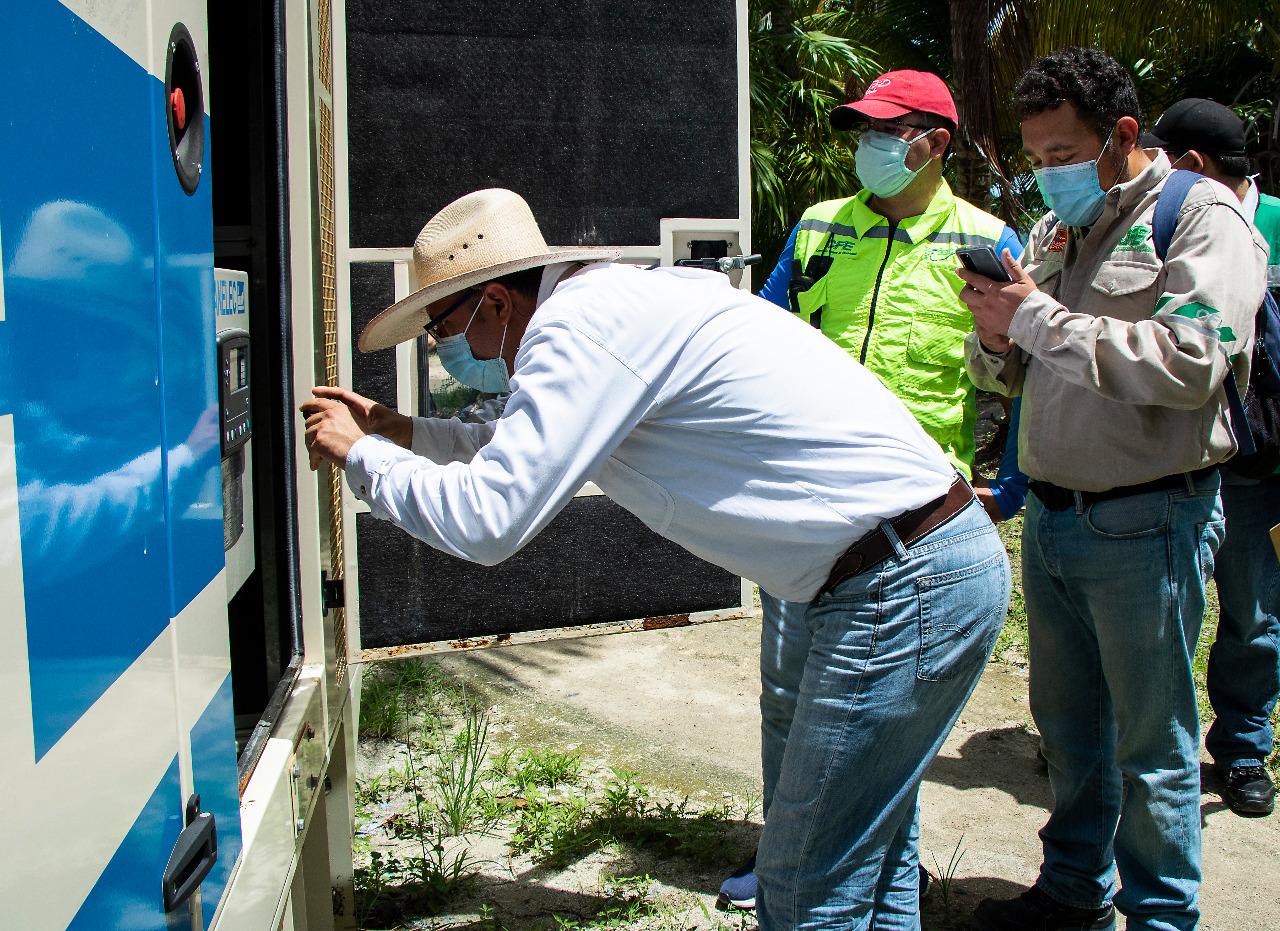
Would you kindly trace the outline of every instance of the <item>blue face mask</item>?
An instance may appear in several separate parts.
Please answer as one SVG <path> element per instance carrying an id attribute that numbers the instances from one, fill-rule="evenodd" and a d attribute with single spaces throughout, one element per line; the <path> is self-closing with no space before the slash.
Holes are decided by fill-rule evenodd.
<path id="1" fill-rule="evenodd" d="M 905 140 L 891 134 L 877 131 L 867 131 L 862 134 L 855 155 L 855 168 L 861 184 L 875 195 L 882 198 L 892 197 L 902 192 L 928 163 L 913 171 L 906 167 L 905 162 L 909 147 L 915 142 L 931 133 L 932 128 L 909 140 Z"/>
<path id="2" fill-rule="evenodd" d="M 1045 203 L 1061 221 L 1071 227 L 1089 227 L 1096 221 L 1104 210 L 1106 194 L 1100 183 L 1097 164 L 1109 146 L 1111 139 L 1110 133 L 1097 159 L 1065 166 L 1038 168 L 1033 172 Z"/>
<path id="3" fill-rule="evenodd" d="M 473 311 L 467 326 L 462 333 L 436 339 L 436 349 L 438 358 L 448 374 L 460 383 L 485 393 L 500 394 L 510 391 L 509 375 L 506 362 L 502 356 L 502 350 L 505 346 L 506 326 L 504 329 L 498 357 L 481 361 L 475 357 L 466 338 L 466 333 L 484 299 L 483 295 Z"/>

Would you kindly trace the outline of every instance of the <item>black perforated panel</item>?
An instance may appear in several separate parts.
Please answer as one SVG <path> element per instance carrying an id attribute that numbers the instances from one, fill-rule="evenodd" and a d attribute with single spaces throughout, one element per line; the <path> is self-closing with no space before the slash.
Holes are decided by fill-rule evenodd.
<path id="1" fill-rule="evenodd" d="M 574 0 L 487 2 L 448 0 L 350 0 L 346 5 L 352 246 L 409 246 L 426 220 L 452 199 L 482 187 L 505 186 L 526 196 L 551 244 L 629 245 L 658 243 L 660 217 L 738 217 L 736 5 L 732 0 L 712 0 L 692 5 L 656 0 Z"/>
<path id="2" fill-rule="evenodd" d="M 394 267 L 392 263 L 356 263 L 351 265 L 351 332 L 355 338 L 375 315 L 394 302 Z M 352 374 L 353 390 L 394 408 L 396 404 L 396 355 L 393 348 L 365 354 L 352 347 Z"/>
<path id="3" fill-rule="evenodd" d="M 407 247 L 430 216 L 458 196 L 486 186 L 508 187 L 528 198 L 547 240 L 554 245 L 651 245 L 660 242 L 659 221 L 665 217 L 739 217 L 735 0 L 711 0 L 694 6 L 649 0 L 621 4 L 592 0 L 487 3 L 482 0 L 347 0 L 346 8 L 350 223 L 352 247 Z M 740 605 L 740 580 L 656 535 L 605 497 L 576 498 L 526 549 L 498 567 L 485 568 L 446 556 L 364 513 L 357 518 L 362 646 L 373 648 L 722 609 Z M 352 266 L 353 334 L 392 298 L 391 265 Z M 391 404 L 395 398 L 394 352 L 355 357 L 355 389 Z"/>
<path id="4" fill-rule="evenodd" d="M 637 619 L 732 607 L 741 604 L 740 578 L 699 559 L 648 530 L 641 522 L 603 496 L 576 497 L 539 536 L 510 560 L 489 569 L 441 553 L 366 513 L 358 516 L 362 648 L 466 639 L 479 636 Z"/>

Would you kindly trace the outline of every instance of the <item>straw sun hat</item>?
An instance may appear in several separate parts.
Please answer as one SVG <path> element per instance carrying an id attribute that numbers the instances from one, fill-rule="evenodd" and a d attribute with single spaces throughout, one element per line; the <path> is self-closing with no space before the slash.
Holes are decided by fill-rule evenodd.
<path id="1" fill-rule="evenodd" d="M 413 246 L 413 265 L 419 289 L 382 311 L 366 325 L 359 338 L 359 350 L 366 352 L 387 348 L 421 335 L 428 318 L 426 307 L 442 298 L 508 274 L 548 264 L 576 261 L 594 262 L 618 259 L 621 251 L 597 248 L 553 249 L 547 246 L 528 204 L 520 195 L 506 189 L 487 189 L 468 194 L 445 207 L 423 227 Z"/>

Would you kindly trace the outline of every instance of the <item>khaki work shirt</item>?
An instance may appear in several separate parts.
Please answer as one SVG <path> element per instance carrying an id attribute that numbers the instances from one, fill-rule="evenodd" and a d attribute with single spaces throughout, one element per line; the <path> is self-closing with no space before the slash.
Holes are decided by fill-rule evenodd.
<path id="1" fill-rule="evenodd" d="M 1222 382 L 1230 368 L 1241 385 L 1247 385 L 1254 317 L 1264 295 L 1268 247 L 1242 213 L 1234 193 L 1207 178 L 1196 183 L 1186 196 L 1164 263 L 1156 256 L 1151 225 L 1158 196 L 1171 167 L 1165 154 L 1149 149 L 1154 162 L 1134 178 L 1109 190 L 1101 218 L 1089 230 L 1067 229 L 1051 212 L 1034 227 L 1023 264 L 1040 290 L 1029 295 L 1019 307 L 1008 330 L 1015 347 L 1003 355 L 988 352 L 973 332 L 966 339 L 967 366 L 977 387 L 1022 398 L 1018 464 L 1029 477 L 1078 491 L 1100 491 L 1144 482 L 1220 463 L 1236 451 Z"/>

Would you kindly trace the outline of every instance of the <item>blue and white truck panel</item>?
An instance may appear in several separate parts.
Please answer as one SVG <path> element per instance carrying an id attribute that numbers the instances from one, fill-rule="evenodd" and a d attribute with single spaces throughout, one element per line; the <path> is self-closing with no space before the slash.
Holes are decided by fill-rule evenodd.
<path id="1" fill-rule="evenodd" d="M 1 717 L 0 897 L 9 927 L 161 928 L 192 923 L 185 907 L 165 918 L 159 881 L 193 790 L 217 819 L 220 859 L 203 886 L 202 923 L 208 926 L 240 846 L 226 625 L 216 400 L 210 177 L 188 195 L 175 178 L 164 115 L 165 40 L 179 17 L 196 38 L 204 32 L 202 4 L 32 1 L 10 5 L 0 35 L 0 600 L 0 685 Z"/>

